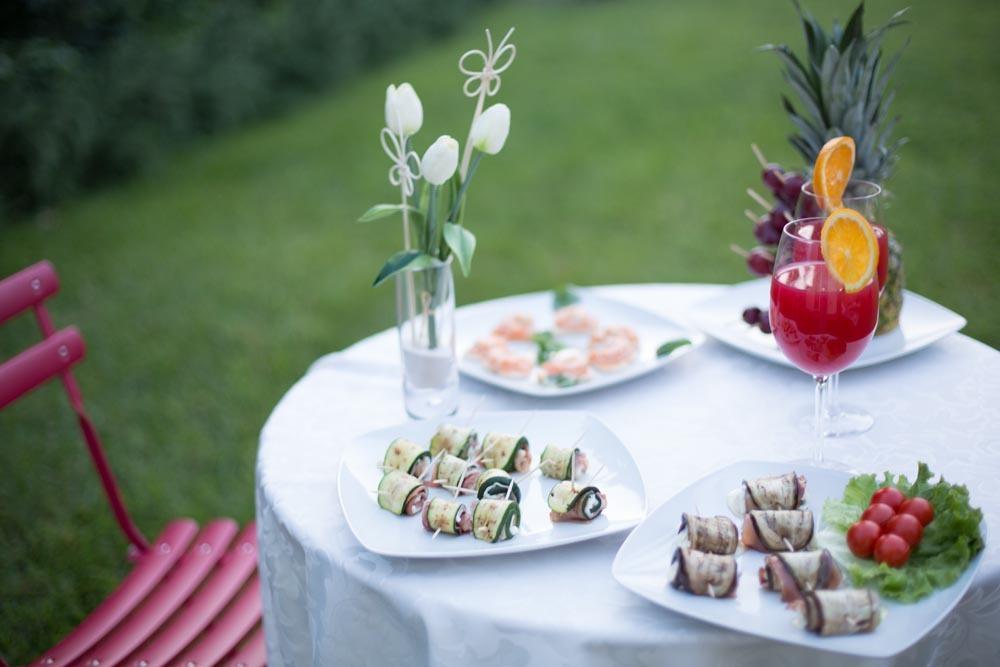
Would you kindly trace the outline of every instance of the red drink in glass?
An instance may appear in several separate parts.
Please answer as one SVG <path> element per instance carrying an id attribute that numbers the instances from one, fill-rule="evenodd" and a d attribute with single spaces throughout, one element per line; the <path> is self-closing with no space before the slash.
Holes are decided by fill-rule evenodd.
<path id="1" fill-rule="evenodd" d="M 799 368 L 815 376 L 827 376 L 845 369 L 859 357 L 872 337 L 877 324 L 879 287 L 875 280 L 857 292 L 849 293 L 830 275 L 824 262 L 816 260 L 792 263 L 776 269 L 771 283 L 770 302 L 770 317 L 774 336 L 783 353 Z"/>

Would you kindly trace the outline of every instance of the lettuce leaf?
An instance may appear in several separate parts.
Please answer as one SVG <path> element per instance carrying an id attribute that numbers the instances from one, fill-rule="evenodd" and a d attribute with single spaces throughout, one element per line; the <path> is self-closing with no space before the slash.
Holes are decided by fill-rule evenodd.
<path id="1" fill-rule="evenodd" d="M 901 602 L 913 602 L 955 582 L 971 561 L 984 547 L 979 526 L 982 521 L 982 510 L 970 506 L 968 489 L 963 485 L 953 485 L 940 478 L 935 482 L 928 466 L 921 461 L 915 481 L 911 482 L 904 476 L 885 472 L 881 481 L 872 474 L 854 477 L 847 483 L 842 499 L 827 499 L 822 514 L 825 525 L 842 535 L 860 516 L 869 503 L 871 496 L 880 487 L 895 486 L 908 497 L 919 496 L 929 500 L 935 511 L 934 520 L 925 528 L 922 540 L 904 567 L 896 568 L 851 556 L 843 563 L 854 585 L 876 588 L 883 595 Z"/>

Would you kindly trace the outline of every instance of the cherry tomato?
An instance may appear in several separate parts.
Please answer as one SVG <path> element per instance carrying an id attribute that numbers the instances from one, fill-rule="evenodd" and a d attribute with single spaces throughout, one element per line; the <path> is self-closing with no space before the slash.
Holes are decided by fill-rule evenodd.
<path id="1" fill-rule="evenodd" d="M 882 503 L 887 505 L 893 509 L 893 511 L 898 511 L 899 508 L 906 499 L 904 495 L 897 489 L 893 487 L 886 487 L 878 490 L 874 493 L 871 499 L 870 504 Z"/>
<path id="2" fill-rule="evenodd" d="M 878 524 L 869 520 L 860 520 L 852 525 L 848 530 L 846 535 L 849 548 L 854 555 L 860 558 L 868 558 L 872 555 L 874 546 L 881 535 L 882 531 Z"/>
<path id="3" fill-rule="evenodd" d="M 897 534 L 883 534 L 875 543 L 874 552 L 874 557 L 877 562 L 881 563 L 885 563 L 892 567 L 900 567 L 906 563 L 910 554 L 910 547 L 904 539 Z"/>
<path id="4" fill-rule="evenodd" d="M 898 535 L 904 539 L 911 547 L 915 547 L 922 540 L 923 528 L 919 520 L 915 517 L 909 514 L 898 514 L 887 522 L 884 528 L 884 532 Z"/>
<path id="5" fill-rule="evenodd" d="M 861 517 L 862 520 L 870 520 L 882 527 L 896 514 L 893 508 L 883 503 L 874 503 L 867 508 L 863 513 Z"/>
<path id="6" fill-rule="evenodd" d="M 915 497 L 905 501 L 899 508 L 899 513 L 912 515 L 916 517 L 924 527 L 932 522 L 934 517 L 934 510 L 932 504 L 922 497 Z"/>

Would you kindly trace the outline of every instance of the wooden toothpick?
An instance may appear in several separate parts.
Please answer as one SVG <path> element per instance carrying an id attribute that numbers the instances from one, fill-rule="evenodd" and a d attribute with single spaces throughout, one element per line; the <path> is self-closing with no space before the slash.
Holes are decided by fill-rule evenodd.
<path id="1" fill-rule="evenodd" d="M 758 204 L 768 211 L 772 208 L 771 204 L 758 193 L 751 188 L 748 187 L 746 190 L 747 194 Z"/>

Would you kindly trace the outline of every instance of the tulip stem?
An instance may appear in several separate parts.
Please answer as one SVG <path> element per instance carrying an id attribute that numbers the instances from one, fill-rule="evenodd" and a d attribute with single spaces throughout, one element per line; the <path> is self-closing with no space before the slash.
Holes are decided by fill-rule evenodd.
<path id="1" fill-rule="evenodd" d="M 430 188 L 428 206 L 427 218 L 425 226 L 425 240 L 424 238 L 425 252 L 429 255 L 438 257 L 439 253 L 439 244 L 434 245 L 439 235 L 436 226 L 436 217 L 438 186 L 431 184 Z"/>
<path id="2" fill-rule="evenodd" d="M 477 102 L 469 132 L 465 146 L 460 172 L 464 184 L 468 179 L 468 174 L 473 167 L 469 164 L 472 156 L 472 147 L 471 143 L 472 129 L 475 125 L 476 121 L 482 113 L 484 101 L 486 97 L 488 85 L 485 84 L 481 86 Z"/>
<path id="3" fill-rule="evenodd" d="M 467 175 L 463 177 L 461 185 L 453 203 L 452 208 L 447 219 L 449 222 L 454 222 L 462 204 L 466 192 L 469 185 L 482 158 L 483 152 L 476 151 L 470 163 Z"/>
<path id="4" fill-rule="evenodd" d="M 402 210 L 402 218 L 404 242 L 404 248 L 409 251 L 412 247 L 411 236 L 408 212 L 408 198 L 406 193 L 405 180 L 401 180 L 400 186 Z M 410 320 L 412 321 L 416 318 L 415 301 L 415 287 L 412 272 L 406 271 L 405 280 L 408 297 L 408 312 Z M 406 156 L 410 146 L 409 137 L 403 139 L 403 155 Z"/>

